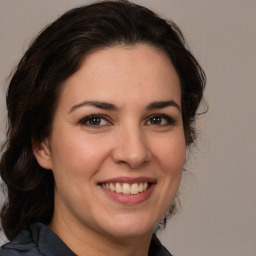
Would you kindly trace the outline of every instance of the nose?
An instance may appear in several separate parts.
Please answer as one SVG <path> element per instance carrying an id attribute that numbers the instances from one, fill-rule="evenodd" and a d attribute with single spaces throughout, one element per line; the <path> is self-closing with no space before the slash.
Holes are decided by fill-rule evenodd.
<path id="1" fill-rule="evenodd" d="M 151 160 L 151 152 L 148 146 L 147 140 L 145 135 L 140 127 L 134 128 L 130 128 L 126 127 L 122 129 L 120 128 L 119 134 L 117 135 L 115 147 L 112 152 L 112 157 L 115 162 L 119 164 L 124 164 L 128 165 L 132 169 L 138 168 L 142 165 Z"/>

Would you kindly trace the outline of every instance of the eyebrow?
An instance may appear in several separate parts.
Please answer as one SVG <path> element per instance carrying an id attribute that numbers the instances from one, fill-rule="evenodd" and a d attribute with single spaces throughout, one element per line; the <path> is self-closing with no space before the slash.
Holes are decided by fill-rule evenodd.
<path id="1" fill-rule="evenodd" d="M 147 110 L 160 109 L 165 108 L 171 106 L 176 107 L 180 112 L 180 107 L 174 100 L 171 100 L 167 101 L 158 101 L 150 103 L 146 108 Z"/>
<path id="2" fill-rule="evenodd" d="M 68 113 L 70 113 L 78 108 L 85 106 L 92 106 L 100 109 L 109 110 L 117 110 L 117 107 L 114 105 L 110 103 L 97 101 L 84 101 L 71 107 Z"/>
<path id="3" fill-rule="evenodd" d="M 117 111 L 118 109 L 115 105 L 110 103 L 98 101 L 84 101 L 71 107 L 68 113 L 70 113 L 79 108 L 85 106 L 90 106 L 95 107 L 101 109 L 108 110 L 112 110 Z M 147 110 L 160 109 L 165 108 L 171 106 L 176 107 L 180 112 L 180 107 L 175 101 L 171 100 L 167 101 L 158 101 L 150 103 L 146 108 Z"/>

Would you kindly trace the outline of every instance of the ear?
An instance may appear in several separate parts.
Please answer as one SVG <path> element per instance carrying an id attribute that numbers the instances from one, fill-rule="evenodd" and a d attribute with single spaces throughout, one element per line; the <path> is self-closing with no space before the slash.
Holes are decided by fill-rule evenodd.
<path id="1" fill-rule="evenodd" d="M 33 153 L 39 165 L 45 169 L 47 169 L 51 170 L 52 168 L 52 158 L 48 139 L 46 139 L 42 141 L 37 141 L 34 139 L 32 139 L 32 143 Z"/>

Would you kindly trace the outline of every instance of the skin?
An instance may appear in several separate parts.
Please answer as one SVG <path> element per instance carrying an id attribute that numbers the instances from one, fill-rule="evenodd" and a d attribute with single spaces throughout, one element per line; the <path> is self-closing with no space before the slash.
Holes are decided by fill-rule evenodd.
<path id="1" fill-rule="evenodd" d="M 40 165 L 45 168 L 53 171 L 55 182 L 55 206 L 53 218 L 50 227 L 77 255 L 85 255 L 108 255 L 147 255 L 152 233 L 155 225 L 163 215 L 174 199 L 180 182 L 183 166 L 185 162 L 185 153 L 186 147 L 181 112 L 181 94 L 179 78 L 170 60 L 164 52 L 154 47 L 144 44 L 139 44 L 134 46 L 116 46 L 99 50 L 85 57 L 80 69 L 66 81 L 60 95 L 52 126 L 52 131 L 50 137 L 35 146 L 34 153 Z M 152 178 L 156 181 L 151 194 L 147 199 L 140 203 L 132 204 L 123 204 L 109 197 L 98 183 L 102 181 L 120 176 L 134 178 L 143 176 Z M 114 109 L 103 109 L 96 106 L 81 104 L 85 101 L 92 101 L 105 102 L 114 105 Z M 148 106 L 154 102 L 162 102 L 171 101 L 170 105 L 164 107 Z M 93 114 L 102 116 L 96 119 L 97 126 L 85 118 Z M 162 114 L 172 118 L 175 122 L 170 122 Z"/>

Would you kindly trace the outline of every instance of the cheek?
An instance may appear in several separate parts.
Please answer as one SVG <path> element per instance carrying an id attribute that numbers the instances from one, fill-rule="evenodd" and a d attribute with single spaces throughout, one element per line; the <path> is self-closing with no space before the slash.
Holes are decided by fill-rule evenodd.
<path id="1" fill-rule="evenodd" d="M 178 135 L 180 136 L 172 136 L 168 137 L 160 143 L 157 143 L 157 145 L 154 150 L 160 165 L 161 165 L 162 169 L 166 176 L 167 175 L 174 175 L 176 174 L 180 176 L 180 174 L 185 163 L 186 153 L 186 149 L 185 140 L 184 136 Z"/>
<path id="2" fill-rule="evenodd" d="M 157 201 L 157 206 L 160 212 L 158 216 L 163 216 L 166 211 L 173 201 L 179 187 L 182 174 L 182 170 L 185 163 L 186 151 L 185 141 L 184 136 L 175 136 L 171 135 L 164 138 L 166 139 L 161 140 L 161 143 L 158 143 L 154 150 L 156 156 L 158 167 L 160 167 L 159 176 L 159 188 L 158 186 L 160 196 L 158 196 Z"/>
<path id="3" fill-rule="evenodd" d="M 61 134 L 64 132 L 59 132 L 53 139 L 54 148 L 52 148 L 53 171 L 56 179 L 58 176 L 62 176 L 61 178 L 73 179 L 79 177 L 81 180 L 90 178 L 94 174 L 95 174 L 106 157 L 108 153 L 108 143 L 102 139 L 100 140 L 94 137 L 86 136 L 82 133 L 68 132 Z"/>

